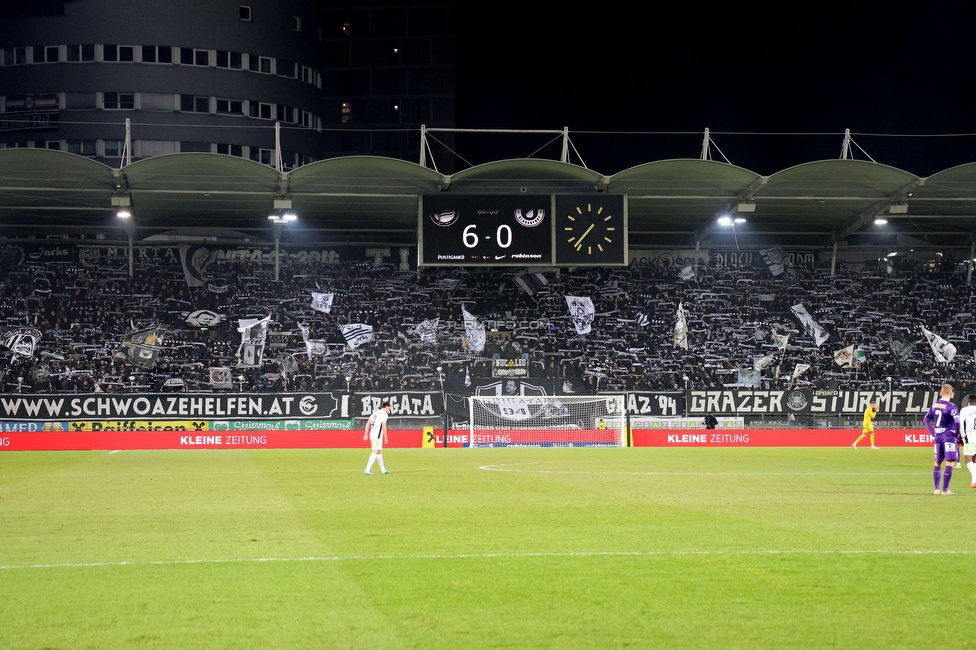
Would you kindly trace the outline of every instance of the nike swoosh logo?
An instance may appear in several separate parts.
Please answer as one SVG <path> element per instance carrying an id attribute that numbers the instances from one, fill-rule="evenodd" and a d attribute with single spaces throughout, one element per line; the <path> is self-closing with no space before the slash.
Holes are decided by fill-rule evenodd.
<path id="1" fill-rule="evenodd" d="M 496 255 L 495 258 L 495 260 L 498 260 L 503 259 L 507 256 L 505 255 Z"/>

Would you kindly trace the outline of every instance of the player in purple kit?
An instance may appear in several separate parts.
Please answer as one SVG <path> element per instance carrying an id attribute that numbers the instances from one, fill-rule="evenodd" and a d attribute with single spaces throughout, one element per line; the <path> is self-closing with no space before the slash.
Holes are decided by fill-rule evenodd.
<path id="1" fill-rule="evenodd" d="M 934 440 L 935 465 L 933 471 L 935 494 L 951 495 L 955 494 L 948 489 L 952 474 L 953 464 L 959 460 L 958 443 L 959 414 L 958 409 L 951 401 L 954 391 L 952 386 L 946 383 L 941 386 L 940 398 L 929 410 L 923 418 L 923 422 Z"/>

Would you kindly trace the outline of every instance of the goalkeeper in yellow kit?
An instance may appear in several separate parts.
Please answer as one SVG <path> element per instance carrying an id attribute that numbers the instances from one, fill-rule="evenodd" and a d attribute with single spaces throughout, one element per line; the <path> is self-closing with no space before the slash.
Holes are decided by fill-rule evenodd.
<path id="1" fill-rule="evenodd" d="M 853 442 L 852 447 L 857 448 L 857 444 L 866 437 L 870 435 L 871 449 L 879 449 L 875 445 L 875 434 L 873 421 L 878 412 L 878 405 L 876 400 L 873 400 L 864 411 L 862 425 L 862 434 Z"/>

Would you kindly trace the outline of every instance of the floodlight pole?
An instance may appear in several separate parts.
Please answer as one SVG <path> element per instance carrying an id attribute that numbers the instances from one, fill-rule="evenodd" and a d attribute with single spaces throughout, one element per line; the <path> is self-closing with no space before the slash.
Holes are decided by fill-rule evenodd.
<path id="1" fill-rule="evenodd" d="M 134 238 L 134 228 L 135 230 L 134 218 L 130 216 L 130 217 L 123 220 L 122 226 L 128 237 L 128 275 L 131 280 L 134 276 L 134 246 L 133 242 Z"/>
<path id="2" fill-rule="evenodd" d="M 280 238 L 283 231 L 283 224 L 279 223 L 273 223 L 272 225 L 275 247 L 274 258 L 275 256 L 275 280 L 276 282 L 280 280 Z"/>

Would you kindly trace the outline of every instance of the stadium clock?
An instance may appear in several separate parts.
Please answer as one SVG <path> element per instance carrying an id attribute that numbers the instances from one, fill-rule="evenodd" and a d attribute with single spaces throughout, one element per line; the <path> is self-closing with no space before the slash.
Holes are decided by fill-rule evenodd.
<path id="1" fill-rule="evenodd" d="M 420 248 L 419 263 L 423 266 L 528 266 L 552 264 L 552 195 L 431 195 L 420 196 L 418 240 Z"/>
<path id="2" fill-rule="evenodd" d="M 627 232 L 626 203 L 624 195 L 556 195 L 555 200 L 555 263 L 560 266 L 602 266 L 627 264 Z"/>

